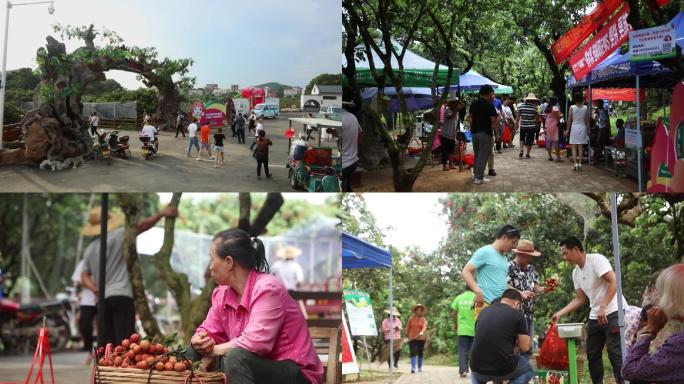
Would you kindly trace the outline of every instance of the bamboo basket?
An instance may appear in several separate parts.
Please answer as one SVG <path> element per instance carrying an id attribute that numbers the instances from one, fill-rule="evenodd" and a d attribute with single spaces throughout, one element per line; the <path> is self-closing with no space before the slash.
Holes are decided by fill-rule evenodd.
<path id="1" fill-rule="evenodd" d="M 93 368 L 93 384 L 122 384 L 126 383 L 139 384 L 227 384 L 226 376 L 221 372 L 194 372 L 192 379 L 189 371 L 183 372 L 159 371 L 153 370 L 150 377 L 150 370 L 145 370 L 134 368 L 120 368 L 105 366 Z"/>

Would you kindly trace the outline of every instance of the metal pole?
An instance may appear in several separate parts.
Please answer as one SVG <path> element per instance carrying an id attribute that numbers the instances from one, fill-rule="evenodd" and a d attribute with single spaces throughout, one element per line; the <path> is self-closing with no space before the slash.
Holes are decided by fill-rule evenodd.
<path id="1" fill-rule="evenodd" d="M 97 305 L 98 313 L 97 317 L 98 321 L 98 347 L 105 347 L 105 291 L 106 269 L 107 238 L 108 218 L 108 193 L 103 193 L 101 197 L 101 215 L 100 254 L 98 280 L 98 303 Z"/>
<path id="2" fill-rule="evenodd" d="M 10 7 L 11 9 L 12 5 L 9 0 L 6 3 L 5 22 L 4 41 L 3 50 L 2 71 L 0 83 L 0 151 L 3 150 L 4 119 L 5 90 L 6 86 L 6 77 L 7 51 L 8 43 L 9 21 Z"/>
<path id="3" fill-rule="evenodd" d="M 620 343 L 623 363 L 627 355 L 625 341 L 624 337 L 625 329 L 624 319 L 623 296 L 621 277 L 620 249 L 618 235 L 617 208 L 617 193 L 611 193 L 611 205 L 612 237 L 616 279 L 617 287 L 618 318 L 619 322 L 620 338 Z"/>
<path id="4" fill-rule="evenodd" d="M 636 112 L 637 142 L 637 159 L 638 189 L 639 192 L 642 192 L 643 187 L 642 172 L 642 138 L 640 126 L 640 111 L 641 107 L 640 106 L 641 102 L 640 97 L 640 77 L 638 74 L 636 77 L 636 100 L 637 108 Z"/>
<path id="5" fill-rule="evenodd" d="M 393 380 L 393 370 L 394 360 L 393 356 L 394 340 L 394 326 L 393 303 L 392 269 L 390 266 L 389 275 L 389 300 L 390 322 L 390 332 L 389 355 L 390 364 L 389 369 L 389 383 L 391 384 Z"/>

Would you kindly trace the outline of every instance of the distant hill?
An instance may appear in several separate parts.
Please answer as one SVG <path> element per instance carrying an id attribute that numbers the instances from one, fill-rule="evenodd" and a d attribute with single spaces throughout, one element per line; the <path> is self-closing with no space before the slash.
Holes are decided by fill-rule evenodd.
<path id="1" fill-rule="evenodd" d="M 293 86 L 285 85 L 275 82 L 271 82 L 267 83 L 255 86 L 257 88 L 264 88 L 268 87 L 269 89 L 276 90 L 279 96 L 279 97 L 283 97 L 285 88 L 286 89 L 290 89 L 294 87 Z"/>

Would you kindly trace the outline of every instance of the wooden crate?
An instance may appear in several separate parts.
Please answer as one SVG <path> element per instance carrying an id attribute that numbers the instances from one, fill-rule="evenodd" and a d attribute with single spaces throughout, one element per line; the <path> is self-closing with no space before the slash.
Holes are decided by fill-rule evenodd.
<path id="1" fill-rule="evenodd" d="M 191 380 L 188 379 L 190 372 L 153 371 L 151 378 L 148 383 L 149 371 L 135 368 L 120 368 L 104 366 L 99 368 L 99 379 L 94 367 L 93 376 L 93 384 L 121 384 L 125 383 L 142 384 L 197 384 L 201 383 L 206 384 L 228 384 L 225 375 L 221 372 L 213 372 L 195 373 L 199 378 L 195 377 Z"/>

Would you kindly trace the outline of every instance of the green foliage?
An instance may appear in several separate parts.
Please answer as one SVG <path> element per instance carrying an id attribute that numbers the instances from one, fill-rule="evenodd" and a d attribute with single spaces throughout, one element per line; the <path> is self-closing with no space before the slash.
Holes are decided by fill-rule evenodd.
<path id="1" fill-rule="evenodd" d="M 575 294 L 571 276 L 574 266 L 563 261 L 558 242 L 566 237 L 573 235 L 583 240 L 587 252 L 604 254 L 614 264 L 610 220 L 602 215 L 594 201 L 580 194 L 501 194 L 449 194 L 441 200 L 442 212 L 430 225 L 446 225 L 450 229 L 437 250 L 427 254 L 415 248 L 397 250 L 386 243 L 383 233 L 387 228 L 379 228 L 362 197 L 346 193 L 341 202 L 342 227 L 344 231 L 391 251 L 393 259 L 393 276 L 395 304 L 403 316 L 401 321 L 406 322 L 412 305 L 419 302 L 428 306 L 428 329 L 434 331 L 430 353 L 453 354 L 456 348 L 450 305 L 454 297 L 463 292 L 465 283 L 459 273 L 477 249 L 494 241 L 496 232 L 502 225 L 511 224 L 521 229 L 523 238 L 532 240 L 543 255 L 532 262 L 540 275 L 540 281 L 552 276 L 559 278 L 560 284 L 555 291 L 538 296 L 535 300 L 535 321 L 537 334 L 545 330 L 550 316 L 570 301 Z M 657 195 L 642 195 L 638 200 L 642 210 L 633 227 L 619 225 L 623 292 L 630 305 L 641 306 L 641 295 L 653 272 L 681 261 L 681 256 L 676 256 L 675 233 L 682 231 L 683 223 L 678 218 L 684 211 L 684 202 L 672 203 Z M 345 270 L 344 286 L 369 292 L 373 301 L 376 319 L 379 327 L 388 303 L 388 271 L 383 269 Z M 563 321 L 582 322 L 586 320 L 590 308 L 586 305 L 581 311 L 566 316 Z M 381 347 L 380 340 L 369 340 L 376 353 Z"/>
<path id="2" fill-rule="evenodd" d="M 4 111 L 3 124 L 12 124 L 20 122 L 23 115 L 22 110 L 13 104 L 6 102 Z"/>
<path id="3" fill-rule="evenodd" d="M 313 78 L 305 88 L 303 92 L 309 95 L 314 85 L 318 84 L 319 85 L 342 85 L 342 78 L 341 74 L 327 74 L 323 73 Z"/>
<path id="4" fill-rule="evenodd" d="M 157 109 L 158 103 L 158 91 L 151 88 L 140 88 L 136 90 L 129 90 L 121 88 L 117 90 L 97 96 L 93 95 L 84 95 L 82 99 L 83 102 L 95 102 L 99 103 L 112 102 L 129 102 L 136 101 L 137 103 L 138 118 L 142 118 L 145 113 L 151 113 Z"/>
<path id="5" fill-rule="evenodd" d="M 40 77 L 33 73 L 33 70 L 29 68 L 23 68 L 7 72 L 7 81 L 6 85 L 7 91 L 17 89 L 33 91 L 40 82 Z"/>
<path id="6" fill-rule="evenodd" d="M 124 89 L 116 80 L 108 79 L 103 81 L 99 82 L 90 83 L 84 90 L 84 96 L 90 96 L 97 97 L 116 91 Z"/>

